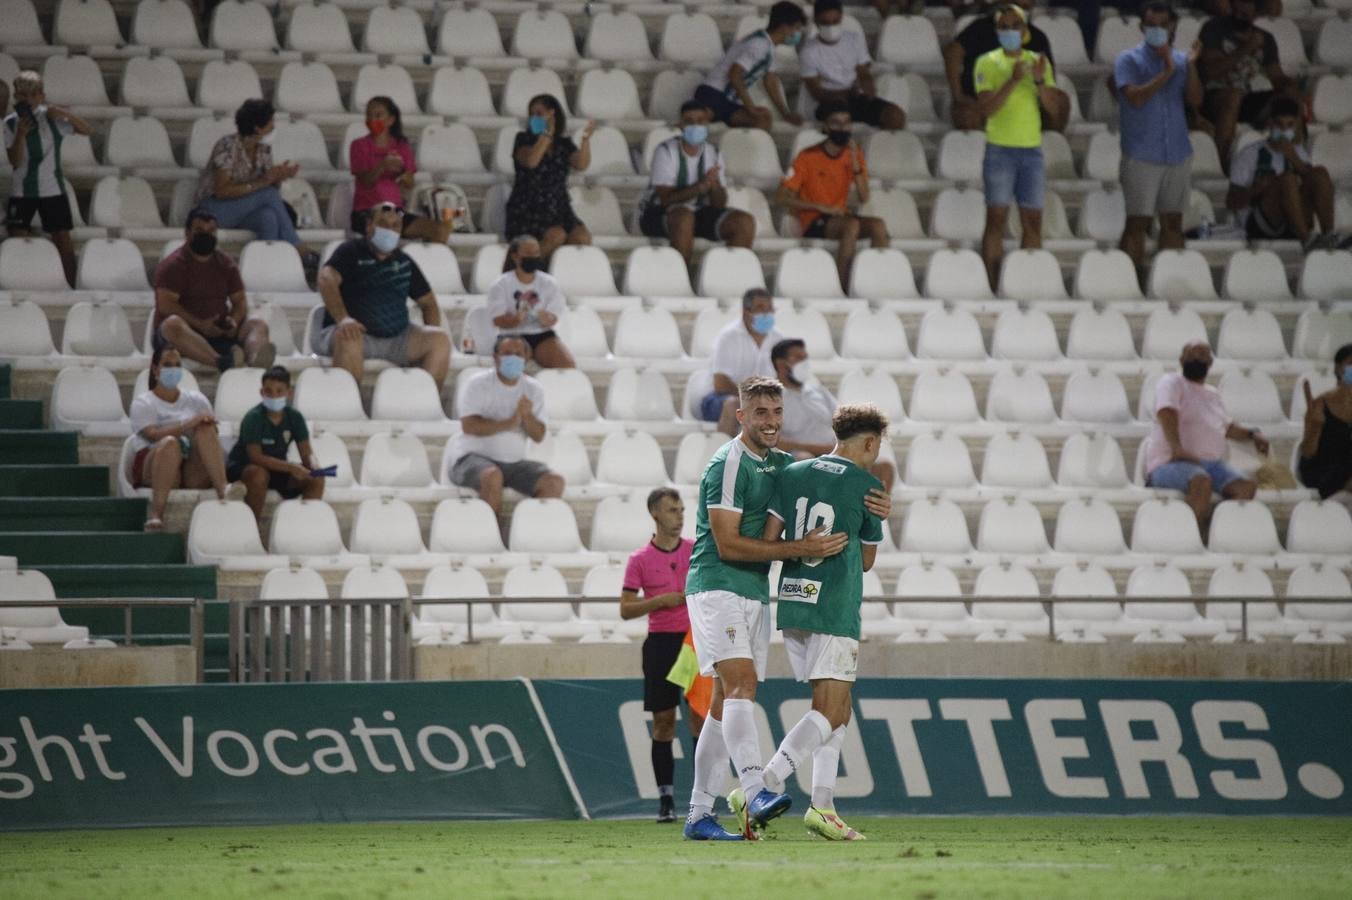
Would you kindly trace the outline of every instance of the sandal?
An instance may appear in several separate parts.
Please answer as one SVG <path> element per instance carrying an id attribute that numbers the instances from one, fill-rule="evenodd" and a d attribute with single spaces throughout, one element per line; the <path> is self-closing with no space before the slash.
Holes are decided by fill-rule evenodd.
<path id="1" fill-rule="evenodd" d="M 165 527 L 161 518 L 153 517 L 145 521 L 143 530 L 146 532 L 163 532 Z"/>

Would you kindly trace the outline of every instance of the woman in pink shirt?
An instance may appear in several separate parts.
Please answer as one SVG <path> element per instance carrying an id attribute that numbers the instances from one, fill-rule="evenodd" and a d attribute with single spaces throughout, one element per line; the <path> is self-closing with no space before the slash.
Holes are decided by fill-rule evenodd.
<path id="1" fill-rule="evenodd" d="M 391 98 L 377 95 L 369 100 L 366 107 L 366 121 L 369 134 L 353 141 L 350 146 L 350 169 L 355 178 L 351 227 L 357 234 L 365 234 L 370 209 L 388 201 L 404 209 L 403 192 L 413 188 L 416 168 L 413 148 L 404 135 L 400 110 Z M 446 243 L 454 228 L 453 221 L 440 222 L 405 211 L 402 233 L 405 238 Z"/>

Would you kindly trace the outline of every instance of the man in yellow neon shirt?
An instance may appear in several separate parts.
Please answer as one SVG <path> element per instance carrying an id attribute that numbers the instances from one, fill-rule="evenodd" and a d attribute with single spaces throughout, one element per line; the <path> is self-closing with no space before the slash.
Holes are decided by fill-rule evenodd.
<path id="1" fill-rule="evenodd" d="M 1041 143 L 1043 110 L 1054 120 L 1063 119 L 1068 109 L 1068 98 L 1055 87 L 1053 68 L 1046 56 L 1023 48 L 1028 29 L 1026 12 L 1019 5 L 1002 5 L 994 14 L 1000 48 L 978 57 L 973 74 L 978 106 L 986 124 L 987 143 L 983 165 L 983 180 L 987 211 L 981 252 L 993 290 L 997 288 L 1003 253 L 1003 238 L 1010 201 L 1017 202 L 1023 230 L 1022 248 L 1029 249 L 1041 247 L 1041 214 L 1045 184 Z"/>

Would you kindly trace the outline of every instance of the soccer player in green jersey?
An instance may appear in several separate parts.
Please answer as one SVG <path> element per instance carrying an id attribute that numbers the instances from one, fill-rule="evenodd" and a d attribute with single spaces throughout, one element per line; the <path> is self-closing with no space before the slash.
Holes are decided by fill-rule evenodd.
<path id="1" fill-rule="evenodd" d="M 753 824 L 759 826 L 785 811 L 792 801 L 786 795 L 765 790 L 754 710 L 757 682 L 764 677 L 770 634 L 768 575 L 770 561 L 796 557 L 831 558 L 846 548 L 848 537 L 823 527 L 811 528 L 791 541 L 764 541 L 766 513 L 779 473 L 794 461 L 791 455 L 776 449 L 783 420 L 782 386 L 775 380 L 755 376 L 739 385 L 741 433 L 717 451 L 702 475 L 696 522 L 696 539 L 686 583 L 687 605 L 696 653 L 703 674 L 717 676 L 710 711 L 696 749 L 691 807 L 684 834 L 692 840 L 734 840 L 751 835 Z M 744 820 L 741 836 L 722 829 L 712 812 L 714 796 L 731 757 L 745 798 L 737 812 Z M 867 501 L 882 516 L 891 511 L 889 496 L 870 496 Z"/>
<path id="2" fill-rule="evenodd" d="M 786 529 L 790 540 L 818 528 L 849 537 L 844 552 L 827 558 L 798 558 L 785 561 L 779 587 L 778 627 L 784 632 L 785 648 L 797 680 L 811 682 L 813 708 L 790 730 L 763 771 L 767 789 L 781 793 L 789 776 L 809 757 L 812 762 L 812 802 L 803 819 L 809 832 L 830 840 L 856 840 L 865 838 L 836 816 L 833 796 L 839 758 L 851 712 L 851 694 L 857 671 L 864 572 L 873 566 L 884 523 L 861 504 L 861 499 L 882 483 L 870 473 L 889 426 L 885 415 L 873 404 L 840 405 L 831 420 L 837 443 L 829 455 L 791 464 L 781 474 L 769 506 L 765 532 L 766 540 L 777 540 Z"/>

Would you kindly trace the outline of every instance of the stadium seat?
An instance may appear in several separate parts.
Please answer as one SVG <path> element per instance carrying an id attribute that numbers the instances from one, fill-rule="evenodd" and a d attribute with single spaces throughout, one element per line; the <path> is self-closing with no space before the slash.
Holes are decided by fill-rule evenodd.
<path id="1" fill-rule="evenodd" d="M 1216 352 L 1221 358 L 1249 361 L 1278 361 L 1287 358 L 1286 349 L 1280 326 L 1275 316 L 1267 309 L 1234 309 L 1225 314 L 1220 323 Z"/>
<path id="2" fill-rule="evenodd" d="M 791 248 L 781 256 L 777 270 L 773 292 L 776 297 L 807 298 L 840 298 L 845 296 L 841 287 L 834 260 L 828 251 L 819 247 Z"/>
<path id="3" fill-rule="evenodd" d="M 571 186 L 569 190 L 570 201 L 576 215 L 585 222 L 589 230 L 598 237 L 624 237 L 627 233 L 617 197 L 609 187 L 601 186 Z M 613 273 L 609 280 L 613 286 Z"/>
<path id="4" fill-rule="evenodd" d="M 23 47 L 32 48 L 45 48 L 47 44 L 36 10 L 30 0 L 1 0 L 0 5 L 0 19 L 6 23 L 5 46 L 11 48 Z M 7 84 L 12 83 L 13 73 L 0 73 L 0 78 Z"/>
<path id="5" fill-rule="evenodd" d="M 598 630 L 596 624 L 583 622 L 573 613 L 572 603 L 517 603 L 505 602 L 499 605 L 504 624 L 515 624 L 528 641 L 533 635 L 545 638 L 579 638 L 588 633 Z M 554 597 L 566 600 L 570 595 L 562 575 L 552 566 L 515 566 L 504 577 L 502 592 L 503 598 L 537 598 Z M 512 636 L 504 637 L 504 643 L 513 642 Z"/>
<path id="6" fill-rule="evenodd" d="M 1209 620 L 1221 622 L 1232 637 L 1240 632 L 1243 619 L 1247 614 L 1247 625 L 1250 636 L 1283 633 L 1286 629 L 1276 603 L 1248 603 L 1243 611 L 1239 603 L 1217 603 L 1207 602 L 1204 616 Z M 1207 592 L 1208 598 L 1240 598 L 1275 597 L 1275 592 L 1269 576 L 1260 568 L 1246 565 L 1241 561 L 1225 564 L 1214 571 L 1209 581 Z"/>
<path id="7" fill-rule="evenodd" d="M 1125 226 L 1126 213 L 1124 195 L 1120 189 L 1089 191 L 1082 197 L 1076 232 L 1076 236 L 1104 243 L 1114 243 L 1118 241 Z M 1115 146 L 1118 138 L 1110 136 Z M 1083 296 L 1077 288 L 1076 295 Z"/>
<path id="8" fill-rule="evenodd" d="M 698 277 L 697 291 L 700 296 L 740 298 L 750 287 L 766 287 L 760 260 L 751 249 L 718 245 L 709 248 L 701 259 Z"/>
<path id="9" fill-rule="evenodd" d="M 740 210 L 752 216 L 755 221 L 756 234 L 763 240 L 777 238 L 778 232 L 770 206 L 763 192 L 756 187 L 738 186 L 733 185 L 727 188 L 727 208 Z M 796 218 L 785 215 L 780 222 L 797 233 L 798 228 Z"/>
<path id="10" fill-rule="evenodd" d="M 679 116 L 679 107 L 685 100 L 689 99 L 703 79 L 702 73 L 694 68 L 680 70 L 664 70 L 657 73 L 648 92 L 649 99 L 648 114 L 651 119 L 667 122 L 676 121 Z"/>
<path id="11" fill-rule="evenodd" d="M 931 254 L 926 271 L 924 293 L 926 297 L 948 300 L 984 300 L 993 299 L 984 264 L 976 251 L 968 249 L 940 249 Z"/>
<path id="12" fill-rule="evenodd" d="M 53 42 L 57 45 L 81 48 L 93 47 L 116 48 L 127 43 L 119 27 L 112 5 L 106 0 L 60 0 L 56 7 L 53 26 Z"/>
<path id="13" fill-rule="evenodd" d="M 487 503 L 479 498 L 448 498 L 440 501 L 433 512 L 429 533 L 428 547 L 431 551 L 473 555 L 477 554 L 490 555 L 503 554 L 506 550 L 502 541 L 496 517 Z"/>
<path id="14" fill-rule="evenodd" d="M 897 314 L 888 310 L 874 310 L 866 308 L 854 308 L 847 316 L 842 329 L 840 355 L 847 359 L 881 361 L 903 359 L 910 355 L 907 336 L 901 321 Z"/>
<path id="15" fill-rule="evenodd" d="M 351 32 L 345 15 L 336 3 L 321 2 L 310 4 L 302 4 L 291 7 L 285 42 L 287 48 L 327 59 L 344 58 L 350 59 L 356 55 Z"/>
<path id="16" fill-rule="evenodd" d="M 432 473 L 426 449 L 417 435 L 403 432 L 396 433 L 383 432 L 372 435 L 367 441 L 362 460 L 360 482 L 365 487 L 405 489 L 419 489 L 432 487 L 436 480 Z"/>
<path id="17" fill-rule="evenodd" d="M 952 570 L 945 566 L 927 562 L 906 566 L 899 575 L 894 592 L 899 597 L 953 597 L 955 602 L 942 602 L 923 600 L 903 601 L 893 604 L 894 613 L 904 630 L 898 641 L 914 642 L 946 639 L 945 635 L 962 636 L 973 636 L 979 628 L 970 620 L 963 602 L 957 602 L 962 595 L 958 578 Z"/>
<path id="18" fill-rule="evenodd" d="M 996 553 L 1032 555 L 1050 551 L 1040 513 L 1032 503 L 1023 498 L 1007 497 L 990 501 L 983 507 L 978 525 L 976 546 L 979 551 Z"/>
<path id="19" fill-rule="evenodd" d="M 904 189 L 893 187 L 871 191 L 869 201 L 859 208 L 860 215 L 870 215 L 882 219 L 890 239 L 915 240 L 922 240 L 926 238 L 914 197 Z M 891 132 L 879 132 L 886 135 Z"/>
<path id="20" fill-rule="evenodd" d="M 1304 257 L 1298 288 L 1300 297 L 1313 300 L 1337 300 L 1352 296 L 1352 252 L 1342 251 L 1316 250 L 1309 253 Z"/>
<path id="21" fill-rule="evenodd" d="M 909 404 L 910 418 L 922 422 L 937 422 L 960 423 L 974 422 L 979 418 L 974 391 L 967 377 L 961 371 L 950 370 L 922 370 L 915 379 Z"/>
<path id="22" fill-rule="evenodd" d="M 367 554 L 375 561 L 401 568 L 429 568 L 444 558 L 429 554 L 423 542 L 417 514 L 412 506 L 405 500 L 388 496 L 363 500 L 353 513 L 350 544 L 353 552 Z"/>
<path id="23" fill-rule="evenodd" d="M 1027 301 L 1064 300 L 1067 296 L 1059 264 L 1051 251 L 1039 250 L 1015 250 L 1005 255 L 1002 264 L 999 282 L 999 296 L 1011 299 Z"/>
<path id="24" fill-rule="evenodd" d="M 985 201 L 983 193 L 975 188 L 945 188 L 938 193 L 931 208 L 930 235 L 949 241 L 980 241 L 984 231 Z"/>
<path id="25" fill-rule="evenodd" d="M 669 310 L 662 308 L 648 308 L 628 306 L 620 314 L 615 324 L 615 352 L 617 356 L 634 358 L 639 360 L 678 359 L 684 354 L 677 322 Z"/>
<path id="26" fill-rule="evenodd" d="M 697 11 L 681 11 L 664 16 L 659 42 L 658 58 L 666 61 L 705 68 L 717 63 L 723 55 L 723 45 L 717 24 L 708 13 Z"/>
<path id="27" fill-rule="evenodd" d="M 134 243 L 126 239 L 98 239 L 87 240 L 81 246 L 76 286 L 84 290 L 113 291 L 147 291 L 151 289 L 146 277 L 145 265 L 140 251 Z"/>
<path id="28" fill-rule="evenodd" d="M 407 56 L 426 57 L 430 51 L 422 19 L 417 10 L 411 7 L 374 6 L 366 19 L 362 37 L 362 50 L 387 56 Z"/>
<path id="29" fill-rule="evenodd" d="M 1107 490 L 1125 488 L 1128 484 L 1125 462 L 1120 447 L 1110 435 L 1081 431 L 1070 436 L 1063 445 L 1058 466 L 1057 483 L 1064 488 L 1095 488 Z"/>
<path id="30" fill-rule="evenodd" d="M 56 430 L 76 430 L 92 437 L 109 436 L 123 438 L 130 434 L 130 423 L 124 411 L 116 380 L 109 370 L 101 367 L 66 366 L 58 373 L 51 389 L 50 412 L 51 427 Z"/>
<path id="31" fill-rule="evenodd" d="M 302 371 L 297 380 L 294 390 L 294 402 L 297 409 L 311 422 L 320 421 L 338 422 L 366 420 L 357 384 L 350 373 L 343 369 L 335 368 L 308 368 Z"/>
<path id="32" fill-rule="evenodd" d="M 550 272 L 559 283 L 560 288 L 566 296 L 573 298 L 594 296 L 609 297 L 617 294 L 612 271 L 604 251 L 595 246 L 565 245 L 556 250 L 550 262 Z"/>
<path id="33" fill-rule="evenodd" d="M 965 516 L 956 502 L 945 498 L 928 497 L 908 504 L 903 519 L 898 550 L 903 552 L 953 555 L 969 555 L 973 550 Z"/>
<path id="34" fill-rule="evenodd" d="M 1213 513 L 1209 536 L 1209 549 L 1214 553 L 1235 553 L 1252 557 L 1273 555 L 1282 552 L 1277 535 L 1275 524 L 1268 506 L 1258 501 L 1226 500 L 1218 504 Z"/>
<path id="35" fill-rule="evenodd" d="M 274 293 L 309 293 L 300 257 L 295 247 L 287 242 L 254 240 L 245 245 L 239 259 L 241 276 L 248 291 Z"/>
<path id="36" fill-rule="evenodd" d="M 648 298 L 659 297 L 693 297 L 689 274 L 684 261 L 676 250 L 668 246 L 658 247 L 641 246 L 631 250 L 627 258 L 623 278 L 623 294 Z"/>
<path id="37" fill-rule="evenodd" d="M 213 408 L 217 419 L 222 422 L 239 423 L 245 414 L 259 403 L 259 388 L 263 370 L 256 368 L 232 368 L 219 374 L 213 401 Z"/>
<path id="38" fill-rule="evenodd" d="M 937 72 L 942 68 L 943 62 L 934 24 L 926 16 L 903 16 L 893 15 L 886 18 L 877 40 L 877 55 L 879 62 L 903 67 L 909 71 Z"/>
<path id="39" fill-rule="evenodd" d="M 1131 537 L 1131 548 L 1134 553 L 1163 555 L 1202 554 L 1204 550 L 1195 515 L 1190 508 L 1181 498 L 1171 496 L 1151 498 L 1137 508 L 1133 521 Z"/>
<path id="40" fill-rule="evenodd" d="M 1008 368 L 998 371 L 991 380 L 988 390 L 985 414 L 986 421 L 1029 424 L 1048 424 L 1056 421 L 1056 415 L 1050 389 L 1044 377 L 1037 370 Z"/>
<path id="41" fill-rule="evenodd" d="M 68 355 L 119 357 L 135 355 L 136 351 L 126 314 L 122 307 L 115 304 L 98 301 L 81 301 L 72 305 L 67 314 L 63 335 L 61 353 Z"/>
<path id="42" fill-rule="evenodd" d="M 1084 158 L 1082 173 L 1085 178 L 1099 181 L 1114 185 L 1120 180 L 1121 144 L 1120 136 L 1110 131 L 1098 131 L 1092 136 Z"/>
<path id="43" fill-rule="evenodd" d="M 653 435 L 640 431 L 615 432 L 606 436 L 599 449 L 596 467 L 596 480 L 606 483 L 635 487 L 655 486 L 667 483 L 668 478 L 660 447 Z"/>
<path id="44" fill-rule="evenodd" d="M 927 311 L 921 321 L 917 334 L 915 353 L 917 358 L 939 360 L 950 362 L 961 360 L 986 360 L 987 356 L 979 325 L 973 314 L 965 309 L 952 309 L 940 308 Z M 930 272 L 934 272 L 932 261 Z"/>
<path id="45" fill-rule="evenodd" d="M 1080 67 L 1088 65 L 1090 61 L 1086 49 L 1084 37 L 1077 22 L 1071 16 L 1049 15 L 1037 15 L 1033 22 L 1047 37 L 1056 65 L 1056 74 L 1058 79 L 1064 77 L 1063 70 L 1070 67 Z"/>
<path id="46" fill-rule="evenodd" d="M 266 553 L 260 539 L 258 523 L 249 507 L 240 501 L 213 500 L 198 502 L 193 508 L 186 541 L 188 561 L 195 565 L 212 565 L 227 569 L 267 569 L 284 564 L 286 559 Z"/>
<path id="47" fill-rule="evenodd" d="M 321 500 L 294 499 L 281 501 L 274 510 L 269 533 L 268 548 L 273 553 L 291 557 L 293 561 L 319 569 L 346 569 L 369 562 L 366 557 L 348 552 L 342 541 L 337 518 L 331 506 Z"/>
<path id="48" fill-rule="evenodd" d="M 1197 341 L 1208 342 L 1208 337 L 1204 323 L 1196 310 L 1187 306 L 1177 309 L 1162 307 L 1153 308 L 1146 319 L 1142 340 L 1141 357 L 1150 360 L 1177 361 L 1184 345 Z"/>
<path id="49" fill-rule="evenodd" d="M 15 237 L 0 243 L 0 289 L 8 291 L 65 291 L 69 289 L 63 271 L 61 258 L 54 244 L 45 238 Z"/>
<path id="50" fill-rule="evenodd" d="M 840 403 L 865 402 L 875 403 L 893 423 L 901 420 L 904 415 L 902 400 L 895 379 L 881 367 L 868 374 L 859 369 L 853 369 L 845 373 L 839 384 L 838 397 Z"/>
<path id="51" fill-rule="evenodd" d="M 235 133 L 235 126 L 232 118 L 201 118 L 194 121 L 189 134 L 187 153 L 187 164 L 198 169 L 204 168 L 215 145 L 222 137 Z M 195 193 L 195 183 L 191 186 Z"/>
<path id="52" fill-rule="evenodd" d="M 1321 64 L 1345 69 L 1352 66 L 1352 21 L 1338 16 L 1325 19 L 1317 37 L 1315 47 L 1315 58 Z M 1334 4 L 1326 3 L 1329 7 Z"/>
<path id="53" fill-rule="evenodd" d="M 1057 552 L 1106 556 L 1125 554 L 1127 549 L 1118 515 L 1111 505 L 1099 498 L 1087 497 L 1069 501 L 1063 505 L 1058 513 L 1054 534 L 1053 547 Z"/>
<path id="54" fill-rule="evenodd" d="M 831 329 L 821 310 L 809 304 L 800 309 L 796 309 L 789 307 L 778 309 L 776 313 L 776 329 L 782 334 L 794 336 L 804 341 L 809 355 L 819 360 L 827 360 L 835 357 L 835 350 L 831 335 Z"/>
<path id="55" fill-rule="evenodd" d="M 68 641 L 88 639 L 88 627 L 67 625 L 64 621 L 58 607 L 25 607 L 19 604 L 26 600 L 40 601 L 57 599 L 52 583 L 46 575 L 35 569 L 0 568 L 0 616 L 0 633 L 7 638 L 33 644 L 63 644 Z"/>
<path id="56" fill-rule="evenodd" d="M 179 175 L 180 171 L 171 149 L 168 134 L 163 124 L 157 119 L 149 117 L 119 117 L 112 122 L 108 130 L 105 148 L 105 161 L 108 165 L 126 169 L 141 170 L 150 169 L 149 175 L 157 178 L 160 174 Z M 188 170 L 183 170 L 182 174 L 188 174 Z"/>
<path id="57" fill-rule="evenodd" d="M 563 500 L 527 498 L 518 503 L 512 516 L 507 547 L 514 552 L 543 553 L 574 553 L 583 550 L 572 507 Z"/>
<path id="58" fill-rule="evenodd" d="M 551 62 L 577 59 L 579 55 L 575 41 L 573 29 L 565 16 L 557 10 L 528 10 L 521 13 L 516 22 L 510 51 L 512 56 L 522 57 L 533 60 L 547 60 Z"/>
<path id="59" fill-rule="evenodd" d="M 202 46 L 193 12 L 184 0 L 139 0 L 132 20 L 130 37 L 132 43 L 164 52 L 169 55 L 175 55 L 183 51 L 201 50 Z"/>
<path id="60" fill-rule="evenodd" d="M 887 181 L 903 180 L 928 182 L 932 177 L 924 149 L 919 137 L 910 131 L 875 131 L 868 139 L 865 153 L 871 178 Z"/>
<path id="61" fill-rule="evenodd" d="M 731 128 L 724 132 L 720 145 L 725 174 L 729 179 L 744 180 L 754 184 L 777 184 L 784 177 L 776 147 L 769 133 L 759 129 L 745 128 Z"/>
<path id="62" fill-rule="evenodd" d="M 1028 361 L 1049 361 L 1062 358 L 1054 324 L 1047 313 L 1039 309 L 1026 309 L 1011 307 L 1002 310 L 997 318 L 992 336 L 991 355 L 993 359 Z"/>
<path id="63" fill-rule="evenodd" d="M 105 228 L 121 228 L 154 229 L 167 238 L 164 222 L 157 204 L 153 190 L 145 179 L 137 177 L 125 177 L 121 178 L 109 176 L 99 180 L 95 187 L 90 204 L 90 217 L 94 225 Z M 176 237 L 180 235 L 176 229 L 171 229 Z"/>
<path id="64" fill-rule="evenodd" d="M 55 355 L 55 351 L 47 319 L 41 308 L 31 300 L 0 300 L 0 355 L 18 357 L 39 357 Z M 23 239 L 11 239 L 0 245 L 0 263 L 4 261 L 3 249 Z M 5 268 L 0 265 L 0 274 Z"/>
<path id="65" fill-rule="evenodd" d="M 868 248 L 858 252 L 853 262 L 850 280 L 850 297 L 870 300 L 914 299 L 919 296 L 909 260 L 901 250 L 892 248 Z"/>
<path id="66" fill-rule="evenodd" d="M 335 75 L 329 66 L 321 62 L 290 62 L 283 66 L 276 83 L 276 102 L 279 109 L 287 112 L 306 114 L 344 112 Z"/>
<path id="67" fill-rule="evenodd" d="M 418 266 L 433 291 L 438 294 L 462 294 L 466 292 L 461 277 L 459 265 L 452 250 L 447 245 L 422 242 L 407 242 L 401 248 Z"/>
<path id="68" fill-rule="evenodd" d="M 1053 483 L 1046 453 L 1040 441 L 1032 434 L 1016 432 L 996 432 L 989 440 L 983 452 L 981 482 L 985 487 L 1008 488 L 1019 490 L 1033 490 L 1051 488 Z"/>
<path id="69" fill-rule="evenodd" d="M 1233 416 L 1235 421 L 1259 425 L 1277 425 L 1285 423 L 1286 419 L 1276 387 L 1270 374 L 1256 370 L 1237 370 L 1231 369 L 1223 374 L 1217 387 L 1228 416 Z"/>
<path id="70" fill-rule="evenodd" d="M 369 64 L 361 67 L 352 88 L 351 109 L 353 113 L 364 115 L 367 103 L 375 96 L 387 96 L 394 100 L 404 117 L 420 115 L 421 111 L 410 74 L 404 67 L 396 64 L 377 65 Z"/>
<path id="71" fill-rule="evenodd" d="M 1048 634 L 1049 624 L 1041 602 L 1019 603 L 1003 603 L 981 602 L 974 598 L 1017 597 L 1038 598 L 1040 594 L 1035 577 L 1025 566 L 1011 563 L 986 565 L 979 571 L 973 588 L 972 619 L 980 629 L 976 640 L 1019 640 L 1023 636 Z"/>
<path id="72" fill-rule="evenodd" d="M 1320 604 L 1299 601 L 1311 599 L 1345 599 L 1352 595 L 1352 586 L 1347 577 L 1335 566 L 1316 563 L 1305 563 L 1292 570 L 1286 585 L 1285 619 L 1289 630 L 1295 633 L 1320 633 L 1352 634 L 1352 603 Z"/>
<path id="73" fill-rule="evenodd" d="M 183 72 L 178 62 L 167 56 L 155 57 L 133 57 L 126 62 L 121 81 L 121 102 L 128 106 L 150 108 L 152 117 L 168 119 L 191 119 L 206 115 L 204 111 L 193 109 Z"/>
<path id="74" fill-rule="evenodd" d="M 449 7 L 445 11 L 438 29 L 437 50 L 441 54 L 457 58 L 475 58 L 485 60 L 500 60 L 507 55 L 496 20 L 490 10 L 479 7 L 471 8 Z"/>
<path id="75" fill-rule="evenodd" d="M 279 47 L 272 17 L 266 6 L 256 0 L 222 0 L 211 13 L 208 42 L 211 47 L 241 54 L 252 53 L 264 58 L 266 54 L 277 51 Z"/>
<path id="76" fill-rule="evenodd" d="M 728 437 L 718 432 L 691 431 L 685 434 L 678 446 L 674 463 L 673 480 L 677 485 L 693 485 L 699 483 L 703 470 L 716 451 L 728 441 Z"/>
<path id="77" fill-rule="evenodd" d="M 1214 635 L 1224 631 L 1225 626 L 1217 621 L 1204 619 L 1199 615 L 1195 604 L 1190 602 L 1160 603 L 1132 602 L 1132 598 L 1174 598 L 1191 596 L 1191 589 L 1186 575 L 1171 563 L 1158 563 L 1135 568 L 1129 576 L 1125 593 L 1128 600 L 1124 603 L 1123 624 L 1136 626 L 1139 630 L 1135 642 L 1176 643 L 1176 637 Z"/>
<path id="78" fill-rule="evenodd" d="M 912 440 L 906 454 L 904 471 L 902 479 L 909 487 L 963 489 L 974 487 L 977 481 L 968 449 L 962 439 L 956 435 L 944 432 L 917 434 Z"/>
<path id="79" fill-rule="evenodd" d="M 877 96 L 900 107 L 906 112 L 908 121 L 914 126 L 921 125 L 930 125 L 938 120 L 934 98 L 928 83 L 923 76 L 915 72 L 884 73 L 879 79 L 876 86 Z M 805 90 L 799 96 L 809 96 Z M 872 160 L 871 147 L 868 158 Z"/>
<path id="80" fill-rule="evenodd" d="M 471 118 L 496 119 L 498 115 L 493 103 L 487 78 L 482 70 L 472 67 L 439 66 L 428 94 L 428 109 L 431 114 L 450 117 L 457 124 L 454 120 Z M 447 10 L 446 18 L 451 19 L 459 10 Z M 483 12 L 481 9 L 468 12 Z"/>
<path id="81" fill-rule="evenodd" d="M 77 113 L 91 118 L 104 119 L 130 114 L 131 110 L 125 107 L 112 107 L 97 63 L 88 56 L 49 56 L 43 64 L 42 73 L 45 91 L 49 101 L 73 107 Z"/>
<path id="82" fill-rule="evenodd" d="M 652 521 L 643 498 L 636 493 L 633 498 L 614 496 L 603 498 L 597 505 L 593 514 L 591 533 L 588 545 L 593 552 L 631 553 L 643 545 L 652 533 Z M 620 591 L 616 590 L 613 596 L 618 597 Z"/>
<path id="83" fill-rule="evenodd" d="M 321 574 L 312 568 L 302 566 L 273 568 L 267 572 L 259 589 L 259 598 L 265 600 L 327 600 L 329 595 Z"/>
<path id="84" fill-rule="evenodd" d="M 1291 511 L 1287 529 L 1286 549 L 1291 553 L 1346 557 L 1352 554 L 1352 517 L 1345 506 L 1333 500 L 1307 500 L 1299 502 Z"/>
<path id="85" fill-rule="evenodd" d="M 258 74 L 250 63 L 240 60 L 211 60 L 204 66 L 197 83 L 196 106 L 218 113 L 233 112 L 238 106 L 241 98 L 263 98 L 263 92 Z"/>
<path id="86" fill-rule="evenodd" d="M 1311 152 L 1313 164 L 1324 166 L 1335 183 L 1347 181 L 1352 175 L 1352 133 L 1345 131 L 1326 131 L 1314 136 Z"/>
<path id="87" fill-rule="evenodd" d="M 1102 424 L 1118 424 L 1131 422 L 1133 417 L 1125 390 L 1120 379 L 1113 373 L 1107 370 L 1090 371 L 1083 370 L 1073 373 L 1067 380 L 1062 391 L 1061 418 L 1066 421 Z"/>
<path id="88" fill-rule="evenodd" d="M 294 161 L 300 166 L 306 177 L 312 179 L 332 169 L 332 164 L 322 132 L 314 121 L 292 121 L 277 123 L 271 136 L 274 158 Z M 345 181 L 348 173 L 341 173 Z"/>
<path id="89" fill-rule="evenodd" d="M 623 12 L 602 11 L 593 14 L 584 44 L 583 56 L 588 59 L 624 64 L 651 62 L 653 58 L 643 22 L 635 13 L 627 11 Z"/>
<path id="90" fill-rule="evenodd" d="M 424 129 L 419 140 L 417 163 L 420 170 L 436 174 L 453 173 L 462 177 L 485 176 L 486 171 L 474 133 L 466 124 L 454 122 L 449 125 L 432 124 Z"/>
<path id="91" fill-rule="evenodd" d="M 1168 300 L 1216 300 L 1217 295 L 1208 264 L 1198 250 L 1159 250 L 1153 258 L 1150 268 L 1148 293 L 1150 297 Z"/>
<path id="92" fill-rule="evenodd" d="M 1125 301 L 1143 299 L 1132 260 L 1122 250 L 1113 249 L 1104 251 L 1090 249 L 1081 255 L 1074 278 L 1073 291 L 1075 297 L 1095 301 Z"/>
<path id="93" fill-rule="evenodd" d="M 1223 292 L 1228 299 L 1253 302 L 1267 302 L 1293 299 L 1281 259 L 1272 250 L 1243 250 L 1233 253 L 1228 259 L 1223 280 Z"/>
<path id="94" fill-rule="evenodd" d="M 447 420 L 441 403 L 439 390 L 431 375 L 421 368 L 389 368 L 381 372 L 376 380 L 371 403 L 372 419 L 396 421 L 402 424 L 417 423 L 446 424 Z"/>
<path id="95" fill-rule="evenodd" d="M 982 180 L 982 162 L 984 158 L 986 138 L 984 131 L 962 131 L 954 130 L 945 134 L 941 140 L 938 152 L 938 177 L 962 183 L 980 184 Z"/>

